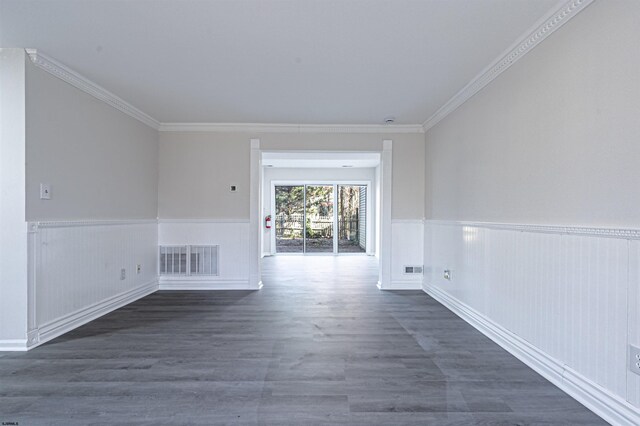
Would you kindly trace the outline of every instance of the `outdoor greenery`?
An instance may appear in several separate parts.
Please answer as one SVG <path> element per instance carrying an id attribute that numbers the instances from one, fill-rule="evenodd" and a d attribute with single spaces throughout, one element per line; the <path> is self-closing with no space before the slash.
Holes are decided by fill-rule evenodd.
<path id="1" fill-rule="evenodd" d="M 278 238 L 301 239 L 303 230 L 302 221 L 304 216 L 305 186 L 276 186 L 275 191 L 276 210 L 275 223 Z M 303 226 L 306 237 L 312 239 L 333 238 L 333 217 L 334 201 L 333 186 L 314 186 L 308 185 L 306 189 L 306 222 Z M 359 186 L 340 186 L 338 193 L 338 215 L 340 239 L 357 241 L 358 235 Z"/>

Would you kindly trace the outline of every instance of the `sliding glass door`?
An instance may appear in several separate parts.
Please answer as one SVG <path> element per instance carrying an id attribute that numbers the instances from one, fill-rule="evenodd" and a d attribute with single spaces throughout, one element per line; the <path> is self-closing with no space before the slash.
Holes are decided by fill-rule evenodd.
<path id="1" fill-rule="evenodd" d="M 337 249 L 339 253 L 366 253 L 366 191 L 367 187 L 363 185 L 338 185 L 338 240 Z"/>
<path id="2" fill-rule="evenodd" d="M 304 253 L 304 218 L 305 204 L 304 200 L 305 188 L 302 184 L 295 186 L 275 186 L 275 212 L 274 223 L 276 238 L 276 253 Z"/>
<path id="3" fill-rule="evenodd" d="M 275 203 L 275 214 L 273 218 L 275 231 L 275 241 L 276 253 L 366 253 L 366 195 L 367 185 L 310 184 L 308 185 L 276 185 L 274 189 Z"/>
<path id="4" fill-rule="evenodd" d="M 306 185 L 306 210 L 305 233 L 305 253 L 334 253 L 334 185 Z"/>

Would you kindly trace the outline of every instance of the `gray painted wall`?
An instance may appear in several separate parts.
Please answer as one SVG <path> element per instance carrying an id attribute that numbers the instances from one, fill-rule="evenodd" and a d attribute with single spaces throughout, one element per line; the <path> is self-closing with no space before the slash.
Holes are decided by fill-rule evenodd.
<path id="1" fill-rule="evenodd" d="M 26 217 L 28 221 L 94 219 L 142 219 L 155 218 L 157 214 L 158 160 L 157 131 L 149 127 L 44 71 L 27 61 L 26 76 L 26 152 L 27 158 L 26 181 Z M 52 200 L 39 200 L 39 183 L 49 183 L 52 187 Z"/>
<path id="2" fill-rule="evenodd" d="M 594 3 L 432 129 L 426 133 L 426 203 L 427 217 L 432 219 L 527 223 L 637 226 L 640 222 L 640 169 L 637 164 L 640 157 L 640 78 L 640 49 L 636 46 L 640 36 L 640 2 L 619 0 Z"/>
<path id="3" fill-rule="evenodd" d="M 250 138 L 260 138 L 261 149 L 269 151 L 306 150 L 347 151 L 381 151 L 383 139 L 393 139 L 393 190 L 392 219 L 422 219 L 424 215 L 424 140 L 422 134 L 405 134 L 289 133 L 222 133 L 160 132 L 159 218 L 200 218 L 249 219 L 249 175 Z M 229 192 L 229 184 L 238 184 L 238 193 Z"/>

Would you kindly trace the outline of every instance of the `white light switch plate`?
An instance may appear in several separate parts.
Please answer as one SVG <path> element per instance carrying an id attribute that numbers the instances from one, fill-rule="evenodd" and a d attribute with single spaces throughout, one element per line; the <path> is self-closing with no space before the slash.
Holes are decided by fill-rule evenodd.
<path id="1" fill-rule="evenodd" d="M 50 184 L 46 183 L 41 183 L 40 186 L 40 199 L 44 200 L 48 200 L 51 199 L 51 188 Z"/>

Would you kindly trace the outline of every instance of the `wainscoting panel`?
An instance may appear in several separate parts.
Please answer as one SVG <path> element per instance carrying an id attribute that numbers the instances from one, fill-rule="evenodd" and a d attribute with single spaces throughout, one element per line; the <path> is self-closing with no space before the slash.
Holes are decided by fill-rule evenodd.
<path id="1" fill-rule="evenodd" d="M 249 271 L 250 267 L 249 248 L 250 235 L 249 228 L 249 221 L 227 220 L 188 220 L 188 219 L 159 220 L 158 241 L 160 245 L 219 245 L 219 272 L 218 276 L 184 277 L 176 277 L 160 276 L 160 289 L 191 289 L 195 290 L 230 289 L 252 289 L 249 283 Z"/>
<path id="2" fill-rule="evenodd" d="M 627 400 L 638 405 L 638 380 L 630 380 L 627 366 L 628 346 L 627 333 L 636 333 L 634 339 L 639 340 L 639 319 L 633 316 L 631 310 L 638 305 L 637 277 L 630 275 L 629 265 L 640 263 L 640 249 L 635 249 L 635 261 L 630 258 L 629 245 L 637 246 L 640 242 L 622 237 L 622 233 L 573 228 L 569 229 L 458 222 L 426 221 L 425 291 L 446 302 L 458 314 L 463 311 L 512 336 L 513 346 L 529 345 L 544 358 L 553 380 L 559 384 L 571 382 L 567 387 L 589 387 L 590 397 L 606 400 L 607 411 L 624 411 L 628 421 L 640 419 L 630 406 L 624 406 Z M 450 280 L 444 277 L 444 270 L 450 270 Z M 629 292 L 630 276 L 635 290 Z M 628 331 L 628 301 L 630 310 Z"/>
<path id="3" fill-rule="evenodd" d="M 640 347 L 640 241 L 635 240 L 630 242 L 629 299 L 629 311 L 628 328 L 629 344 Z M 627 377 L 628 401 L 640 408 L 640 375 L 627 370 Z"/>
<path id="4" fill-rule="evenodd" d="M 37 338 L 30 345 L 41 343 L 157 290 L 157 221 L 51 222 L 31 223 L 30 228 L 33 234 L 34 254 L 31 259 L 34 263 L 35 323 Z"/>
<path id="5" fill-rule="evenodd" d="M 403 289 L 416 290 L 420 290 L 422 285 L 423 274 L 404 274 L 404 266 L 423 266 L 423 220 L 392 220 L 391 231 L 391 282 L 389 287 L 385 287 L 382 289 L 399 290 Z"/>

